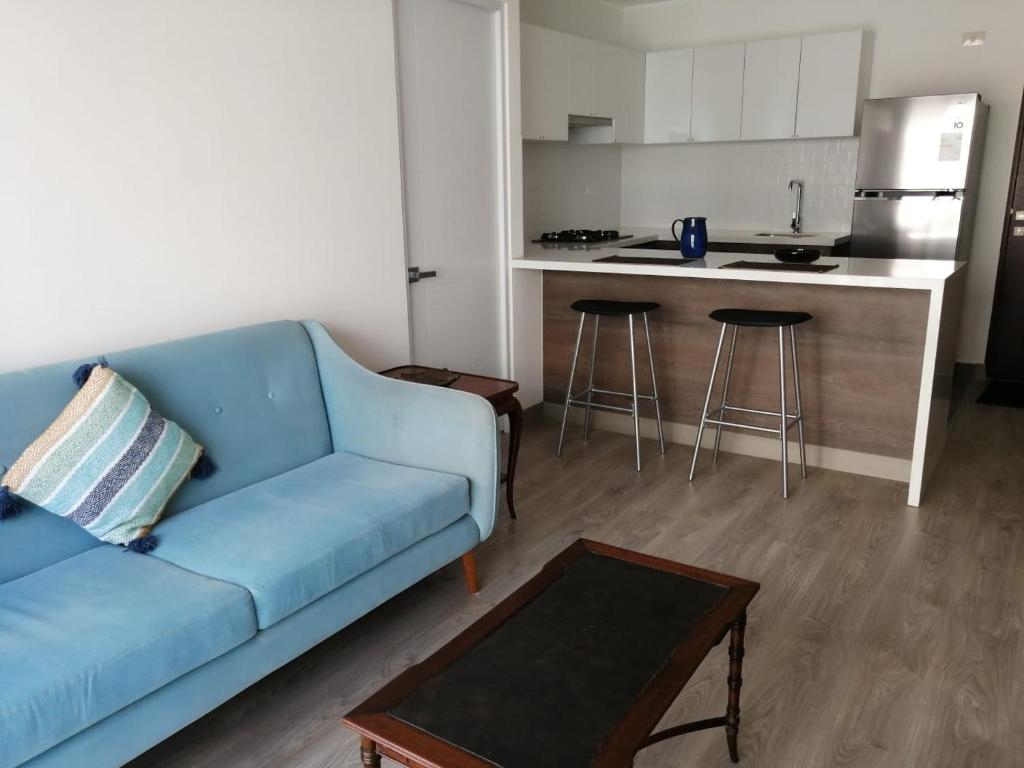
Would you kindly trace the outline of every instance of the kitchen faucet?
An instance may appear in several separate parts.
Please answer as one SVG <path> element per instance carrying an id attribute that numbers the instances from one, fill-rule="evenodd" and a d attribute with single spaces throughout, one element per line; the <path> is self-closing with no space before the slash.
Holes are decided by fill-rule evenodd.
<path id="1" fill-rule="evenodd" d="M 794 179 L 789 181 L 788 188 L 791 192 L 796 187 L 797 192 L 795 209 L 792 216 L 791 225 L 791 229 L 794 234 L 798 234 L 801 232 L 802 214 L 803 182 L 799 180 Z"/>

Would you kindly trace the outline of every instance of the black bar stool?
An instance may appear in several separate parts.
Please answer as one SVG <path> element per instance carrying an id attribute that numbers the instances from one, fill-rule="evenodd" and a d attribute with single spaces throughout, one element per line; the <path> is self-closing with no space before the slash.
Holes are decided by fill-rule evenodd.
<path id="1" fill-rule="evenodd" d="M 806 464 L 799 369 L 795 326 L 811 320 L 813 316 L 805 312 L 740 309 L 715 309 L 708 317 L 723 324 L 713 364 L 691 463 L 689 481 L 693 481 L 705 426 L 712 423 L 716 428 L 713 455 L 713 463 L 718 461 L 722 427 L 731 426 L 778 435 L 781 441 L 782 480 L 783 498 L 789 497 L 788 468 L 788 430 L 795 425 L 798 429 L 801 476 L 806 479 Z M 739 327 L 778 328 L 780 411 L 776 412 L 729 405 L 727 401 Z M 709 409 L 726 333 L 730 325 L 733 330 L 720 404 L 713 412 Z M 788 326 L 795 399 L 795 413 L 789 413 L 787 407 L 785 336 L 784 331 Z M 727 420 L 729 411 L 779 418 L 779 428 L 774 428 Z"/>
<path id="2" fill-rule="evenodd" d="M 664 454 L 664 439 L 656 381 L 654 360 L 647 313 L 660 309 L 661 305 L 654 302 L 633 302 L 593 299 L 575 301 L 570 308 L 581 313 L 572 362 L 556 456 L 560 456 L 570 407 L 585 407 L 584 440 L 589 440 L 592 410 L 602 410 L 629 414 L 633 417 L 636 451 L 636 469 L 640 472 L 639 400 L 648 400 L 654 403 L 659 437 L 660 451 Z M 601 316 L 628 317 L 632 392 L 621 392 L 596 388 L 594 382 L 600 320 Z M 648 395 L 638 394 L 634 328 L 634 318 L 637 314 L 642 316 L 650 366 L 652 393 Z M 573 385 L 587 314 L 594 316 L 594 324 L 589 379 L 587 389 L 573 396 Z M 593 402 L 594 394 L 630 398 L 631 407 L 624 407 Z"/>

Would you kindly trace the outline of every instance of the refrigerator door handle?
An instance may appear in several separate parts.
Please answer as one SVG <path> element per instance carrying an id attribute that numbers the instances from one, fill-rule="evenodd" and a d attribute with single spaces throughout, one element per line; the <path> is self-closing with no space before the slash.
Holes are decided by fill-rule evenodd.
<path id="1" fill-rule="evenodd" d="M 901 200 L 907 193 L 902 190 L 874 190 L 858 189 L 855 193 L 855 199 L 862 200 Z"/>
<path id="2" fill-rule="evenodd" d="M 857 189 L 855 192 L 855 199 L 871 200 L 872 199 L 899 199 L 900 193 L 893 190 L 873 190 Z"/>
<path id="3" fill-rule="evenodd" d="M 891 200 L 895 201 L 915 197 L 919 198 L 928 197 L 935 199 L 963 199 L 963 190 L 879 190 L 857 189 L 854 196 L 856 200 Z"/>

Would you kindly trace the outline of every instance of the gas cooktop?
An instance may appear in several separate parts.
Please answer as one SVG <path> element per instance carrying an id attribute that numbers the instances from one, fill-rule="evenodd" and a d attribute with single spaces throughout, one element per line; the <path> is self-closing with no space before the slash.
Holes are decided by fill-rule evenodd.
<path id="1" fill-rule="evenodd" d="M 541 238 L 532 242 L 537 243 L 552 243 L 585 244 L 602 243 L 629 238 L 633 235 L 622 235 L 616 230 L 591 230 L 574 229 L 542 233 Z"/>

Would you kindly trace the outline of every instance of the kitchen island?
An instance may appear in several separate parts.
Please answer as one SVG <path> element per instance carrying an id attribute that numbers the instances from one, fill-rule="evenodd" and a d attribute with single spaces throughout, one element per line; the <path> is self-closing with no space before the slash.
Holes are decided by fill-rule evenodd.
<path id="1" fill-rule="evenodd" d="M 778 263 L 773 256 L 747 253 L 709 253 L 704 259 L 683 264 L 595 262 L 609 256 L 669 258 L 665 251 L 609 247 L 593 250 L 570 250 L 530 245 L 524 258 L 511 260 L 512 269 L 542 273 L 543 398 L 548 412 L 560 415 L 578 320 L 568 305 L 581 298 L 658 301 L 664 307 L 650 316 L 663 412 L 668 421 L 665 438 L 692 446 L 719 330 L 707 313 L 720 306 L 808 311 L 816 318 L 799 330 L 808 460 L 813 465 L 899 480 L 909 483 L 908 503 L 916 507 L 944 445 L 951 404 L 952 376 L 966 273 L 964 262 L 867 259 L 825 256 L 815 264 L 837 266 L 828 272 L 768 271 L 730 267 L 736 262 Z M 777 348 L 761 329 L 743 329 L 729 399 L 755 407 L 776 405 L 778 380 Z M 625 329 L 611 322 L 602 325 L 597 377 L 600 387 L 627 389 L 628 351 Z M 776 458 L 776 440 L 734 432 L 723 438 L 723 450 Z M 601 414 L 597 426 L 627 432 L 632 426 L 616 414 Z M 645 420 L 644 431 L 653 435 L 652 422 Z M 590 363 L 581 351 L 582 371 Z M 514 312 L 532 310 L 514 304 Z"/>

